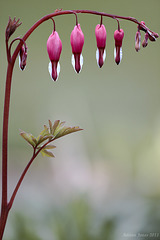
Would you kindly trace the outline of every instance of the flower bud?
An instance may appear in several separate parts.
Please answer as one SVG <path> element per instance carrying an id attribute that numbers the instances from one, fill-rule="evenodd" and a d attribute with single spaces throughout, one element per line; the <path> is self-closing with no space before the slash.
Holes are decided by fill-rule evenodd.
<path id="1" fill-rule="evenodd" d="M 140 31 L 138 31 L 136 32 L 135 41 L 135 48 L 137 52 L 140 50 L 141 39 L 141 35 Z"/>
<path id="2" fill-rule="evenodd" d="M 148 32 L 149 40 L 152 41 L 156 41 L 156 38 L 159 37 L 157 33 L 152 32 L 148 31 L 147 34 Z"/>
<path id="3" fill-rule="evenodd" d="M 139 25 L 137 26 L 138 30 L 144 30 L 142 26 Z M 145 26 L 145 22 L 143 21 L 140 22 L 140 23 Z"/>
<path id="4" fill-rule="evenodd" d="M 58 79 L 59 74 L 60 70 L 60 66 L 59 62 L 60 56 L 62 49 L 62 43 L 57 32 L 55 31 L 53 31 L 53 32 L 49 37 L 47 41 L 47 49 L 50 61 L 49 66 L 49 71 L 52 79 L 55 81 Z"/>
<path id="5" fill-rule="evenodd" d="M 95 29 L 95 31 L 97 46 L 96 57 L 98 66 L 101 68 L 103 65 L 105 60 L 106 54 L 105 48 L 106 46 L 106 38 L 107 36 L 105 27 L 102 23 L 102 25 L 98 24 Z"/>
<path id="6" fill-rule="evenodd" d="M 145 34 L 145 37 L 142 43 L 142 46 L 145 47 L 148 45 L 148 41 L 149 35 L 147 31 Z"/>
<path id="7" fill-rule="evenodd" d="M 9 16 L 9 20 L 6 28 L 5 34 L 6 36 L 6 40 L 8 41 L 10 37 L 15 31 L 17 28 L 18 27 L 23 23 L 19 23 L 19 20 L 21 19 L 19 19 L 16 21 L 15 17 L 12 21 L 10 17 Z"/>
<path id="8" fill-rule="evenodd" d="M 117 65 L 121 62 L 122 56 L 122 43 L 124 35 L 124 33 L 123 29 L 119 29 L 121 30 L 117 30 L 114 32 L 115 46 L 114 53 L 115 61 L 117 64 Z"/>
<path id="9" fill-rule="evenodd" d="M 22 46 L 19 53 L 19 66 L 22 71 L 24 70 L 26 66 L 27 54 L 27 48 L 25 48 Z"/>
<path id="10" fill-rule="evenodd" d="M 75 26 L 71 34 L 70 39 L 72 50 L 73 55 L 72 56 L 72 64 L 76 72 L 79 73 L 81 71 L 83 63 L 82 49 L 84 44 L 84 36 L 80 26 L 80 24 L 79 24 Z"/>

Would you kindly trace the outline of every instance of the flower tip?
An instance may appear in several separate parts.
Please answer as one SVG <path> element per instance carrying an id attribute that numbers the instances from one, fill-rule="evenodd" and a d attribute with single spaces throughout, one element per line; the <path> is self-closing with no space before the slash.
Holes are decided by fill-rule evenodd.
<path id="1" fill-rule="evenodd" d="M 142 43 L 142 47 L 144 48 L 147 47 L 148 43 L 149 42 L 146 42 L 145 38 Z"/>
<path id="2" fill-rule="evenodd" d="M 52 80 L 55 81 L 57 81 L 59 76 L 60 70 L 60 63 L 58 62 L 49 62 L 48 69 L 49 72 Z"/>
<path id="3" fill-rule="evenodd" d="M 135 44 L 135 48 L 136 52 L 139 52 L 140 48 L 139 44 Z"/>
<path id="4" fill-rule="evenodd" d="M 98 49 L 98 47 L 96 51 L 96 55 L 97 65 L 101 68 L 103 66 L 106 56 L 106 50 L 104 49 Z"/>
<path id="5" fill-rule="evenodd" d="M 27 56 L 27 47 L 26 49 L 22 46 L 19 53 L 19 66 L 22 71 L 24 70 L 26 66 Z"/>
<path id="6" fill-rule="evenodd" d="M 82 69 L 83 63 L 83 58 L 82 54 L 72 54 L 72 58 L 71 59 L 72 65 L 76 73 L 80 73 Z"/>
<path id="7" fill-rule="evenodd" d="M 115 47 L 114 50 L 114 56 L 116 64 L 119 65 L 121 63 L 122 57 L 122 47 L 118 48 L 120 47 Z"/>
<path id="8" fill-rule="evenodd" d="M 140 31 L 138 31 L 136 32 L 135 41 L 135 50 L 138 52 L 140 49 L 141 39 L 141 35 Z"/>

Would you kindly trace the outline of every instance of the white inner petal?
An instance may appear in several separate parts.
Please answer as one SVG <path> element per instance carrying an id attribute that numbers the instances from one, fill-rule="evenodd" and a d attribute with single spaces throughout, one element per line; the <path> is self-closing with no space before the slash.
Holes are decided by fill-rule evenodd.
<path id="1" fill-rule="evenodd" d="M 48 69 L 50 75 L 52 80 L 53 80 L 52 77 L 52 66 L 51 62 L 49 62 Z"/>
<path id="2" fill-rule="evenodd" d="M 103 63 L 105 61 L 106 57 L 106 50 L 104 50 L 103 57 Z"/>
<path id="3" fill-rule="evenodd" d="M 96 57 L 98 68 L 99 66 L 99 49 L 97 47 L 96 53 Z M 106 57 L 106 50 L 104 50 L 103 57 L 103 63 L 105 61 Z"/>
<path id="4" fill-rule="evenodd" d="M 52 80 L 53 80 L 52 75 L 52 64 L 53 63 L 49 62 L 48 69 L 49 72 Z M 60 70 L 60 64 L 58 61 L 57 68 L 57 77 L 56 81 L 57 81 L 59 76 Z"/>
<path id="5" fill-rule="evenodd" d="M 73 67 L 76 73 L 75 66 L 75 61 L 74 54 L 72 54 L 71 61 Z"/>
<path id="6" fill-rule="evenodd" d="M 99 52 L 98 47 L 96 51 L 96 57 L 98 67 L 99 65 Z"/>
<path id="7" fill-rule="evenodd" d="M 114 60 L 116 57 L 116 46 L 114 49 Z"/>
<path id="8" fill-rule="evenodd" d="M 122 59 L 122 47 L 120 47 L 120 63 Z M 114 49 L 114 60 L 116 57 L 116 46 Z"/>
<path id="9" fill-rule="evenodd" d="M 56 81 L 57 81 L 60 73 L 60 63 L 58 61 L 57 68 L 57 77 Z"/>
<path id="10" fill-rule="evenodd" d="M 75 68 L 75 61 L 74 54 L 72 54 L 71 61 L 73 67 L 76 73 L 78 72 L 76 71 Z M 80 64 L 81 70 L 79 72 L 80 73 L 82 69 L 83 63 L 83 57 L 81 53 L 80 58 Z"/>
<path id="11" fill-rule="evenodd" d="M 122 59 L 122 46 L 120 49 L 120 63 Z"/>
<path id="12" fill-rule="evenodd" d="M 80 64 L 81 68 L 80 72 L 81 72 L 83 64 L 83 57 L 81 53 L 80 58 Z"/>

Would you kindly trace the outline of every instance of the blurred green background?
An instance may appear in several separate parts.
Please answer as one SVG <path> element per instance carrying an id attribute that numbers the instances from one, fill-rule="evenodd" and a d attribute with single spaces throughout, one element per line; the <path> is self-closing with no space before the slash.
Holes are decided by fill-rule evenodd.
<path id="1" fill-rule="evenodd" d="M 144 236 L 140 239 L 160 239 L 160 115 L 160 71 L 159 64 L 160 42 L 149 42 L 147 49 L 142 49 L 137 53 L 134 48 L 134 40 L 137 26 L 133 23 L 122 20 L 120 24 L 125 34 L 123 45 L 123 58 L 119 67 L 115 64 L 113 56 L 114 44 L 113 35 L 118 23 L 110 18 L 104 18 L 103 22 L 107 30 L 107 58 L 102 69 L 98 69 L 95 56 L 96 46 L 94 30 L 101 18 L 97 16 L 79 14 L 78 18 L 85 37 L 85 42 L 83 50 L 84 63 L 82 71 L 79 75 L 74 72 L 71 62 L 70 34 L 75 24 L 75 17 L 71 15 L 56 17 L 56 28 L 62 41 L 63 48 L 60 61 L 61 69 L 59 80 L 55 83 L 51 81 L 48 71 L 48 65 L 49 61 L 46 49 L 46 42 L 52 31 L 52 21 L 44 22 L 27 40 L 28 52 L 27 66 L 24 72 L 19 71 L 18 60 L 14 69 L 11 103 L 9 134 L 9 195 L 11 194 L 14 186 L 31 155 L 31 149 L 19 135 L 19 129 L 38 135 L 44 124 L 48 124 L 48 119 L 54 120 L 58 119 L 66 121 L 67 125 L 79 125 L 84 131 L 66 137 L 56 142 L 55 159 L 38 157 L 29 171 L 17 196 L 12 210 L 9 217 L 4 239 L 9 240 L 30 239 L 37 240 L 107 240 L 139 239 L 139 234 L 159 233 L 158 237 Z M 0 9 L 0 125 L 2 126 L 3 99 L 4 95 L 6 69 L 7 65 L 5 49 L 4 34 L 9 16 L 20 18 L 23 24 L 17 30 L 13 37 L 22 36 L 40 18 L 58 8 L 69 9 L 87 9 L 127 16 L 132 16 L 143 22 L 154 31 L 160 33 L 160 0 L 138 0 L 132 1 L 124 0 L 72 1 L 57 0 L 53 1 L 49 0 L 44 1 L 32 0 L 23 1 L 17 0 L 0 0 Z"/>

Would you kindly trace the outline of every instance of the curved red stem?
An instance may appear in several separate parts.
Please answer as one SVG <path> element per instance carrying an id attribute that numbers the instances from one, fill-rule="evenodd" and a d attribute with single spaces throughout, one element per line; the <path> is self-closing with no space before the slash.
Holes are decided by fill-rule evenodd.
<path id="1" fill-rule="evenodd" d="M 23 179 L 31 164 L 40 151 L 37 151 L 37 153 L 33 155 L 33 156 L 22 174 L 19 181 L 16 186 L 9 202 L 8 204 L 7 195 L 7 161 L 8 155 L 7 157 L 8 151 L 8 132 L 9 114 L 10 102 L 11 88 L 13 68 L 15 63 L 15 61 L 22 46 L 27 39 L 36 28 L 44 22 L 53 17 L 55 17 L 60 15 L 75 14 L 77 18 L 76 14 L 81 13 L 97 15 L 104 16 L 112 18 L 122 19 L 134 22 L 135 23 L 142 27 L 142 30 L 147 31 L 151 34 L 155 33 L 152 31 L 144 25 L 143 25 L 134 18 L 115 15 L 109 14 L 102 12 L 93 11 L 89 10 L 68 10 L 64 11 L 58 10 L 53 13 L 47 15 L 43 17 L 34 24 L 26 33 L 20 41 L 15 50 L 12 56 L 12 58 L 8 46 L 8 39 L 6 39 L 6 47 L 8 64 L 6 80 L 5 94 L 4 105 L 3 126 L 2 153 L 2 201 L 1 206 L 0 229 L 0 240 L 2 239 L 7 219 L 9 211 L 11 208 L 14 199 Z M 15 40 L 13 40 L 10 46 L 11 46 L 14 41 Z M 158 33 L 156 36 L 158 37 Z"/>

